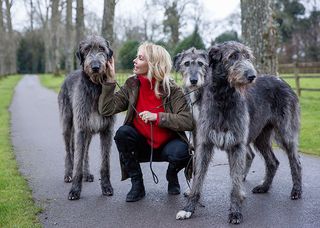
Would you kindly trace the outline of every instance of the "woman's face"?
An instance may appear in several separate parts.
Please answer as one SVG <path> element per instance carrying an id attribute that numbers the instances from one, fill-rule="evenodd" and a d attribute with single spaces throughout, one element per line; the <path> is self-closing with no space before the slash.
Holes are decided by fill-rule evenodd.
<path id="1" fill-rule="evenodd" d="M 148 64 L 143 51 L 139 50 L 137 56 L 133 61 L 134 65 L 133 73 L 139 75 L 146 75 L 148 71 Z"/>

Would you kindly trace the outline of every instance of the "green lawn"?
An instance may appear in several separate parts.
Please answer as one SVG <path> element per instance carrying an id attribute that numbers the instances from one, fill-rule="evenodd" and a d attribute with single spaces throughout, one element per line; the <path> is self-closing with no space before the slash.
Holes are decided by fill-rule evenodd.
<path id="1" fill-rule="evenodd" d="M 20 79 L 20 76 L 15 75 L 0 79 L 0 227 L 41 227 L 36 214 L 40 212 L 40 208 L 36 207 L 26 180 L 19 173 L 10 138 L 10 115 L 8 109 L 12 99 L 14 88 Z"/>
<path id="2" fill-rule="evenodd" d="M 301 122 L 300 143 L 300 150 L 306 153 L 320 155 L 320 92 L 301 91 L 301 95 L 299 99 L 301 107 Z M 311 79 L 307 78 L 300 80 L 300 84 L 301 88 L 320 88 L 320 78 L 315 78 Z M 285 79 L 292 87 L 295 87 L 295 83 L 294 79 Z"/>
<path id="3" fill-rule="evenodd" d="M 300 97 L 301 111 L 301 122 L 300 145 L 299 150 L 305 153 L 314 154 L 320 156 L 320 92 L 312 92 L 302 91 L 302 96 Z M 55 91 L 59 91 L 60 85 L 64 78 L 62 77 L 55 78 L 51 75 L 42 75 L 40 76 L 42 84 L 44 85 L 55 90 Z M 320 88 L 320 78 L 318 79 L 301 79 L 300 84 L 302 88 Z M 117 80 L 119 84 L 123 84 L 124 82 L 131 73 L 122 73 L 117 75 Z M 180 76 L 177 74 L 173 74 L 173 78 L 177 81 L 178 84 L 181 84 Z M 295 86 L 294 79 L 285 79 L 293 88 Z"/>

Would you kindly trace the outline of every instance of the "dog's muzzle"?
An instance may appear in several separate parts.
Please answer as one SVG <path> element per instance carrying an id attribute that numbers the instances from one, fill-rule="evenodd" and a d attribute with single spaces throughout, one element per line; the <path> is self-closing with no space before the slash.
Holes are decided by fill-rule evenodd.
<path id="1" fill-rule="evenodd" d="M 101 65 L 99 61 L 93 61 L 91 64 L 91 66 L 92 72 L 97 73 L 98 73 L 101 67 Z"/>
<path id="2" fill-rule="evenodd" d="M 245 76 L 250 83 L 253 82 L 256 77 L 256 73 L 253 71 L 249 70 L 245 72 Z"/>

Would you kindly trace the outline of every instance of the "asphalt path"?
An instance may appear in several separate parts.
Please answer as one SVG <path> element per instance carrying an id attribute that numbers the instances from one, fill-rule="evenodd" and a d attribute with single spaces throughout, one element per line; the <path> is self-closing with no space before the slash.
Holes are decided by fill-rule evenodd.
<path id="1" fill-rule="evenodd" d="M 115 145 L 112 146 L 111 161 L 111 180 L 114 190 L 114 195 L 110 197 L 102 196 L 99 181 L 100 154 L 98 137 L 94 137 L 89 150 L 91 172 L 95 175 L 95 180 L 91 183 L 83 183 L 83 187 L 80 200 L 70 202 L 67 198 L 71 184 L 64 183 L 64 149 L 58 113 L 57 97 L 56 93 L 41 86 L 37 76 L 24 76 L 17 86 L 11 107 L 11 132 L 14 149 L 21 173 L 25 176 L 32 190 L 32 194 L 37 204 L 45 209 L 39 216 L 41 223 L 46 227 L 182 227 L 229 227 L 233 225 L 227 224 L 230 186 L 229 170 L 225 152 L 217 151 L 211 164 L 205 182 L 201 201 L 204 207 L 198 207 L 195 213 L 191 219 L 182 221 L 175 220 L 175 215 L 184 205 L 186 201 L 183 195 L 173 196 L 167 194 L 167 183 L 165 179 L 166 163 L 153 163 L 154 169 L 159 178 L 159 183 L 154 185 L 148 163 L 142 164 L 146 191 L 146 196 L 143 200 L 133 203 L 124 202 L 130 187 L 130 180 L 120 182 L 120 171 L 117 151 Z M 260 183 L 264 175 L 264 165 L 260 156 L 256 156 L 246 182 L 245 186 L 247 197 L 243 207 L 244 222 L 236 227 L 320 227 L 320 158 L 301 154 L 303 169 L 303 199 L 295 201 L 290 200 L 290 195 L 292 184 L 290 171 L 286 155 L 281 151 L 276 151 L 276 155 L 280 162 L 279 168 L 269 193 L 260 195 L 252 194 L 251 189 Z M 124 114 L 118 114 L 115 130 L 122 124 Z M 187 189 L 187 185 L 182 174 L 180 174 L 180 183 L 183 189 Z"/>

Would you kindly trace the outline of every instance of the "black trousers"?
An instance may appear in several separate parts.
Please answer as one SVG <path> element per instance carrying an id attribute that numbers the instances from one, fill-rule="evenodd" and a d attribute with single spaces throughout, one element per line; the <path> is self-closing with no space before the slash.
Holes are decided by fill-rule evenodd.
<path id="1" fill-rule="evenodd" d="M 131 126 L 127 125 L 123 125 L 118 129 L 114 138 L 119 152 L 120 157 L 120 161 L 128 173 L 130 178 L 142 178 L 141 168 L 139 162 L 146 162 L 150 161 L 151 150 L 151 146 L 147 142 L 146 138 L 139 134 L 135 128 Z M 157 162 L 164 161 L 168 162 L 178 170 L 180 170 L 186 166 L 190 158 L 188 148 L 188 144 L 177 138 L 170 141 L 163 146 L 159 148 L 153 150 L 153 161 Z"/>

